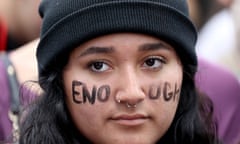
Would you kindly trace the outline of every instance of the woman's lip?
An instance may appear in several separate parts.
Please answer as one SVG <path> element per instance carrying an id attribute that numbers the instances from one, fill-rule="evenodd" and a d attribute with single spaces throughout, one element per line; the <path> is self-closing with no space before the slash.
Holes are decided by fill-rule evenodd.
<path id="1" fill-rule="evenodd" d="M 128 126 L 135 126 L 143 124 L 148 120 L 149 120 L 150 117 L 142 114 L 120 114 L 122 115 L 118 115 L 111 118 L 111 120 L 118 124 Z"/>

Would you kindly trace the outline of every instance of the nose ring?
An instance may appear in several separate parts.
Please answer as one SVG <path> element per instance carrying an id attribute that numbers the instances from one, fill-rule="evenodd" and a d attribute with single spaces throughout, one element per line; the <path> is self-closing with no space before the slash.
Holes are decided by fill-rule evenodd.
<path id="1" fill-rule="evenodd" d="M 125 102 L 126 107 L 129 108 L 136 108 L 137 106 L 137 104 L 131 104 L 127 102 Z M 117 103 L 121 104 L 123 102 L 119 99 L 117 99 Z"/>
<path id="2" fill-rule="evenodd" d="M 121 104 L 119 103 L 121 103 L 121 100 L 119 99 L 117 99 L 117 103 Z"/>
<path id="3" fill-rule="evenodd" d="M 127 102 L 126 104 L 127 108 L 136 108 L 137 106 L 137 104 L 130 104 Z"/>

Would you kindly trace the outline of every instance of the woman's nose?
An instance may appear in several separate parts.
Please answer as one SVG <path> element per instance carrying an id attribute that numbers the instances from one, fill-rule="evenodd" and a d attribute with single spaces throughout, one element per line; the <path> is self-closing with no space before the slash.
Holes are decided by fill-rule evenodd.
<path id="1" fill-rule="evenodd" d="M 139 103 L 144 100 L 145 96 L 144 90 L 140 82 L 140 78 L 135 71 L 129 70 L 120 77 L 120 87 L 118 93 L 117 91 L 116 99 L 117 101 L 122 103 L 126 103 L 130 105 L 135 105 Z"/>

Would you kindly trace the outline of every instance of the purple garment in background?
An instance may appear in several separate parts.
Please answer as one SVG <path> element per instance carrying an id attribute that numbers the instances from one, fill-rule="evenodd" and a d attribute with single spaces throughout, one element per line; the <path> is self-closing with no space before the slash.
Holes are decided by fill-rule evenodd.
<path id="1" fill-rule="evenodd" d="M 218 125 L 218 134 L 225 144 L 236 144 L 233 142 L 235 142 L 239 139 L 240 129 L 240 83 L 236 77 L 229 71 L 226 70 L 213 64 L 211 64 L 201 59 L 199 61 L 199 66 L 198 71 L 196 77 L 196 82 L 201 91 L 205 92 L 210 98 L 213 102 L 214 108 L 214 115 L 217 119 Z"/>
<path id="2" fill-rule="evenodd" d="M 0 60 L 0 143 L 3 142 L 8 142 L 12 140 L 12 123 L 9 118 L 8 115 L 8 113 L 10 109 L 10 89 L 8 79 L 8 77 L 5 66 L 1 58 Z M 35 92 L 34 94 L 30 89 L 28 89 L 22 85 L 19 89 L 20 102 L 22 106 L 29 104 L 32 100 L 33 101 L 36 96 Z"/>
<path id="3" fill-rule="evenodd" d="M 11 128 L 12 130 L 11 122 L 8 117 L 8 112 L 10 108 L 10 100 L 9 85 L 7 77 L 7 75 L 4 63 L 0 59 L 0 141 L 6 140 L 11 134 Z"/>

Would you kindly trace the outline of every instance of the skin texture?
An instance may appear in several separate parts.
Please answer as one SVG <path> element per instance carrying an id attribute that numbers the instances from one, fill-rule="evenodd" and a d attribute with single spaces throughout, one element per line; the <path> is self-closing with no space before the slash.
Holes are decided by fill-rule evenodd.
<path id="1" fill-rule="evenodd" d="M 63 75 L 63 81 L 66 94 L 66 102 L 72 118 L 79 131 L 94 143 L 115 144 L 123 143 L 140 144 L 149 144 L 154 143 L 162 137 L 170 126 L 175 114 L 178 105 L 179 93 L 182 82 L 183 73 L 180 61 L 174 50 L 171 46 L 156 38 L 142 34 L 124 33 L 119 33 L 99 37 L 85 43 L 74 49 L 70 56 L 69 61 L 64 70 Z M 83 92 L 85 88 L 91 95 L 95 95 L 92 93 L 94 86 L 97 92 L 103 85 L 110 86 L 109 97 L 107 100 L 103 101 L 96 100 L 93 104 L 88 102 L 84 103 L 77 103 L 73 100 L 73 96 L 80 101 L 84 98 Z M 165 96 L 171 96 L 175 91 L 176 99 L 164 100 L 164 82 L 169 84 L 165 90 Z M 157 99 L 149 98 L 149 91 L 156 96 L 158 86 L 160 89 L 160 95 Z M 85 85 L 78 85 L 73 87 L 73 83 L 77 81 Z M 134 108 L 127 108 L 126 103 L 137 106 Z M 73 88 L 76 93 L 78 94 L 73 94 Z"/>

